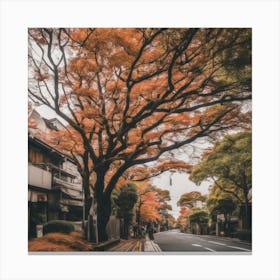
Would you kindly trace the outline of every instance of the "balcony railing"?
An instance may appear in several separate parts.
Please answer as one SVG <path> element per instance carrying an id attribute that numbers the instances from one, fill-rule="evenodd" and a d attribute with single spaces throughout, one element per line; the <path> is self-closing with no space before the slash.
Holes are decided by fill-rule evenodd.
<path id="1" fill-rule="evenodd" d="M 38 187 L 40 187 L 46 189 L 51 189 L 52 185 L 52 177 L 51 172 L 47 171 L 33 165 L 29 164 L 28 167 L 28 184 L 31 185 Z"/>
<path id="2" fill-rule="evenodd" d="M 71 183 L 63 179 L 56 176 L 53 177 L 54 185 L 57 186 L 62 186 L 77 190 L 77 189 L 81 189 L 81 184 L 73 183 Z"/>

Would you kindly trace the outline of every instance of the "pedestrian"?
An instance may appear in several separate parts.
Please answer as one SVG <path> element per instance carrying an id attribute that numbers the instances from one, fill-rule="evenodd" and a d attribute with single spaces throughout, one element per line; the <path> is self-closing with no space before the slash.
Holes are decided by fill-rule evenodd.
<path id="1" fill-rule="evenodd" d="M 154 230 L 153 223 L 149 223 L 147 226 L 147 232 L 150 240 L 154 240 Z"/>
<path id="2" fill-rule="evenodd" d="M 145 227 L 143 226 L 142 225 L 139 229 L 139 234 L 141 238 L 145 237 Z"/>
<path id="3" fill-rule="evenodd" d="M 135 224 L 133 227 L 133 231 L 135 239 L 137 236 L 138 238 L 138 232 L 139 232 L 138 228 L 138 224 Z"/>

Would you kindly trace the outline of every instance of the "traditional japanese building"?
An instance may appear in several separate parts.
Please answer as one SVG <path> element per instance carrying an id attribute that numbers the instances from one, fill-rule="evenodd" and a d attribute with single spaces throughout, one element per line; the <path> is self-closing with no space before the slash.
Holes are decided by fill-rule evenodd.
<path id="1" fill-rule="evenodd" d="M 49 120 L 41 118 L 37 112 L 33 111 L 33 116 L 36 121 L 36 128 L 29 129 L 28 142 L 28 212 L 29 238 L 36 236 L 36 226 L 44 223 L 50 220 L 58 220 L 56 219 L 75 221 L 82 221 L 83 217 L 83 195 L 81 179 L 74 161 L 70 157 L 66 155 L 44 142 L 39 136 L 42 132 L 47 133 L 53 129 L 60 129 L 61 124 L 58 120 L 54 119 Z"/>

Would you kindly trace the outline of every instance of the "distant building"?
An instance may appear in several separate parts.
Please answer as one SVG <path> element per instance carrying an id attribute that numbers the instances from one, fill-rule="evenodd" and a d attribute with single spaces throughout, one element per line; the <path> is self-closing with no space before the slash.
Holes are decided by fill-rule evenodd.
<path id="1" fill-rule="evenodd" d="M 58 219 L 74 221 L 81 221 L 83 217 L 83 194 L 81 178 L 74 161 L 68 156 L 55 149 L 43 141 L 40 136 L 53 130 L 58 130 L 63 128 L 63 124 L 56 119 L 44 119 L 35 110 L 29 115 L 36 125 L 29 129 L 28 142 L 28 214 L 29 238 L 36 236 L 36 226 L 44 223 L 50 220 Z"/>
<path id="2" fill-rule="evenodd" d="M 193 208 L 198 208 L 202 209 L 202 210 L 207 208 L 206 204 L 207 203 L 200 200 L 198 200 L 193 203 Z"/>

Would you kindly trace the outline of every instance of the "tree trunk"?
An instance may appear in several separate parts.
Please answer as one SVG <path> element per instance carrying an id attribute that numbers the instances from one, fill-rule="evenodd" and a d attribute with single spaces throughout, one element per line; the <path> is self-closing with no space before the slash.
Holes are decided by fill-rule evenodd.
<path id="1" fill-rule="evenodd" d="M 83 175 L 83 185 L 84 197 L 85 217 L 88 217 L 90 208 L 91 208 L 92 202 L 92 197 L 90 197 L 89 184 L 89 175 L 85 175 L 84 177 Z"/>
<path id="2" fill-rule="evenodd" d="M 243 188 L 245 189 L 243 190 L 245 203 L 244 204 L 245 216 L 244 225 L 243 225 L 245 230 L 250 230 L 251 228 L 251 215 L 249 213 L 249 206 L 250 204 L 248 198 L 248 193 L 247 188 Z"/>
<path id="3" fill-rule="evenodd" d="M 225 236 L 229 236 L 229 223 L 230 219 L 228 217 L 228 213 L 224 213 L 225 220 L 224 223 L 224 232 Z"/>
<path id="4" fill-rule="evenodd" d="M 110 195 L 106 195 L 104 191 L 104 181 L 106 170 L 105 166 L 101 165 L 98 169 L 95 170 L 96 174 L 96 180 L 94 188 L 94 197 L 96 201 L 96 209 L 95 209 L 97 217 L 97 226 L 98 242 L 103 242 L 108 240 L 108 237 L 106 231 L 106 226 L 109 220 L 111 212 L 111 204 Z"/>
<path id="5" fill-rule="evenodd" d="M 109 197 L 106 195 L 103 194 L 99 196 L 98 195 L 99 199 L 97 197 L 97 220 L 98 234 L 98 238 L 99 242 L 103 242 L 108 240 L 108 236 L 106 230 L 106 226 L 110 218 L 111 212 L 111 204 L 110 195 Z"/>
<path id="6" fill-rule="evenodd" d="M 84 201 L 83 210 L 83 225 L 84 235 L 88 241 L 93 242 L 95 241 L 95 237 L 93 225 L 93 217 L 94 216 L 90 215 L 90 209 L 92 206 L 93 201 L 93 197 L 90 196 L 89 185 L 89 174 L 87 173 L 82 175 L 84 176 L 82 177 L 83 181 Z M 85 220 L 87 220 L 87 223 L 85 223 Z"/>
<path id="7" fill-rule="evenodd" d="M 245 200 L 244 208 L 245 212 L 245 216 L 244 229 L 249 230 L 251 229 L 251 218 L 249 212 L 249 204 L 248 200 Z"/>

